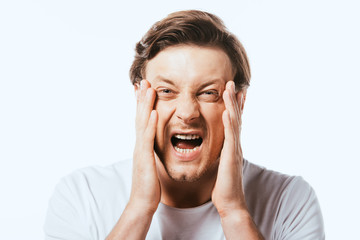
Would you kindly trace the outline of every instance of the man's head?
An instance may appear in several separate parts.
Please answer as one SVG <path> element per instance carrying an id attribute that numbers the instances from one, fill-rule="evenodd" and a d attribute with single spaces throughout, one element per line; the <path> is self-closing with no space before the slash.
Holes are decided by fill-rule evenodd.
<path id="1" fill-rule="evenodd" d="M 213 47 L 217 47 L 223 50 L 228 56 L 232 64 L 233 71 L 235 72 L 234 81 L 237 90 L 243 89 L 249 86 L 250 80 L 250 68 L 245 50 L 237 37 L 227 30 L 221 19 L 214 15 L 206 12 L 193 10 L 181 11 L 170 14 L 165 18 L 160 21 L 155 23 L 144 36 L 136 45 L 136 55 L 130 70 L 130 78 L 133 84 L 137 83 L 146 78 L 145 70 L 148 62 L 153 58 L 161 51 L 171 46 L 183 44 L 191 44 L 199 46 Z"/>
<path id="2" fill-rule="evenodd" d="M 227 31 L 221 20 L 211 14 L 198 11 L 184 11 L 174 13 L 154 25 L 137 45 L 135 59 L 130 71 L 131 80 L 135 86 L 143 79 L 147 80 L 155 90 L 157 94 L 155 109 L 158 113 L 158 121 L 155 140 L 155 150 L 164 166 L 166 173 L 173 179 L 179 181 L 196 181 L 208 173 L 215 172 L 218 164 L 217 160 L 220 154 L 224 139 L 224 132 L 222 120 L 222 115 L 225 109 L 222 95 L 227 81 L 234 81 L 236 86 L 237 90 L 245 90 L 249 84 L 250 76 L 250 71 L 247 58 L 244 50 L 237 38 Z"/>

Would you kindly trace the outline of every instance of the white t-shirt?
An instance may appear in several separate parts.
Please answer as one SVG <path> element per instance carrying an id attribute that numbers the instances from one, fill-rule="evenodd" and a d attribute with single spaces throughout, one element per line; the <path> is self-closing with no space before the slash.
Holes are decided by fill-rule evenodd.
<path id="1" fill-rule="evenodd" d="M 106 167 L 92 167 L 79 170 L 62 179 L 57 186 L 53 195 L 50 200 L 44 228 L 46 240 L 62 239 L 71 240 L 94 239 L 105 239 L 117 222 L 129 199 L 131 187 L 132 160 L 125 160 Z M 268 170 L 244 160 L 243 177 L 243 182 L 246 200 L 249 211 L 256 225 L 266 239 L 299 239 L 303 240 L 310 239 L 325 239 L 323 221 L 319 204 L 313 189 L 300 177 L 293 177 Z M 194 208 L 181 209 L 170 207 L 160 203 L 156 212 L 153 217 L 146 239 L 225 239 L 219 216 L 215 207 L 211 201 Z"/>

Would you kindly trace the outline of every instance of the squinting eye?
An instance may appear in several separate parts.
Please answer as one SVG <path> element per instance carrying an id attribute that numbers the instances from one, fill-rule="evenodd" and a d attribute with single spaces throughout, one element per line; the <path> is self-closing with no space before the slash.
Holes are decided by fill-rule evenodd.
<path id="1" fill-rule="evenodd" d="M 170 89 L 166 88 L 161 88 L 157 89 L 157 95 L 159 100 L 170 100 L 174 98 L 176 96 L 175 92 Z"/>
<path id="2" fill-rule="evenodd" d="M 166 93 L 171 93 L 172 91 L 168 89 L 161 89 L 160 92 L 163 93 L 168 94 Z"/>
<path id="3" fill-rule="evenodd" d="M 217 101 L 219 99 L 219 95 L 217 91 L 213 90 L 208 90 L 210 91 L 205 91 L 199 94 L 201 95 L 197 96 L 199 97 L 199 99 L 206 101 L 213 102 Z"/>
<path id="4" fill-rule="evenodd" d="M 218 96 L 218 92 L 214 90 L 207 90 L 209 91 L 205 91 L 200 94 L 202 95 L 206 95 L 204 96 L 209 95 L 207 96 L 211 95 Z"/>

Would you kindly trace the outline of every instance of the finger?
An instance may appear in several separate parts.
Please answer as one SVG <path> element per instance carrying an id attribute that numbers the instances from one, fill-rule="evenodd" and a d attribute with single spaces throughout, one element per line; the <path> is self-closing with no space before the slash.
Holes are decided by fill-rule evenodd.
<path id="1" fill-rule="evenodd" d="M 147 80 L 143 79 L 140 83 L 140 100 L 142 100 L 143 101 L 145 97 L 147 88 L 151 87 L 150 86 L 150 85 Z"/>
<path id="2" fill-rule="evenodd" d="M 225 110 L 223 113 L 222 117 L 224 128 L 225 140 L 232 140 L 233 136 L 232 124 L 231 123 L 230 114 L 228 110 Z"/>
<path id="3" fill-rule="evenodd" d="M 228 82 L 226 86 L 226 90 L 229 94 L 231 101 L 228 101 L 227 108 L 230 112 L 230 116 L 232 121 L 234 125 L 234 129 L 237 133 L 239 136 L 242 122 L 241 117 L 242 113 L 241 110 L 241 106 L 240 102 L 241 102 L 243 98 L 242 97 L 243 92 L 241 91 L 237 93 L 235 93 L 235 87 L 234 82 L 230 81 L 232 82 Z"/>
<path id="4" fill-rule="evenodd" d="M 225 110 L 223 113 L 222 117 L 224 128 L 224 133 L 225 137 L 224 139 L 224 143 L 221 155 L 221 159 L 228 159 L 230 156 L 232 152 L 233 154 L 235 147 L 234 140 L 234 133 L 231 122 L 229 110 Z"/>
<path id="5" fill-rule="evenodd" d="M 237 101 L 239 108 L 238 106 L 239 118 L 238 116 L 239 122 L 239 126 L 241 129 L 242 122 L 242 118 L 244 103 L 244 93 L 243 91 L 236 93 L 236 101 Z"/>
<path id="6" fill-rule="evenodd" d="M 150 114 L 147 127 L 140 138 L 138 143 L 139 143 L 139 148 L 135 150 L 138 154 L 140 153 L 142 157 L 139 158 L 142 163 L 142 167 L 148 166 L 148 167 L 155 164 L 155 161 L 149 161 L 149 159 L 154 159 L 154 146 L 158 116 L 156 110 L 152 110 Z"/>
<path id="7" fill-rule="evenodd" d="M 225 107 L 228 112 L 231 123 L 232 124 L 237 124 L 238 122 L 236 118 L 236 113 L 234 105 L 234 102 L 231 96 L 231 91 L 228 87 L 228 84 L 227 87 L 223 94 L 224 104 L 225 102 Z M 234 126 L 234 130 L 236 127 L 237 126 Z"/>
<path id="8" fill-rule="evenodd" d="M 140 103 L 144 102 L 144 101 L 146 94 L 147 88 L 151 87 L 147 80 L 141 80 L 139 86 L 137 90 L 137 111 L 141 111 L 142 104 Z"/>
<path id="9" fill-rule="evenodd" d="M 229 82 L 228 84 L 227 82 L 226 87 L 223 93 L 223 98 L 225 106 L 226 109 L 230 111 L 232 107 L 233 103 L 231 99 L 229 87 Z"/>
<path id="10" fill-rule="evenodd" d="M 149 144 L 147 146 L 151 148 L 151 150 L 153 149 L 155 136 L 156 132 L 157 123 L 158 119 L 158 115 L 156 110 L 152 110 L 149 117 L 148 125 L 145 132 L 144 137 L 145 142 Z"/>
<path id="11" fill-rule="evenodd" d="M 140 113 L 140 117 L 145 120 L 147 124 L 145 125 L 148 125 L 149 118 L 154 106 L 155 98 L 156 97 L 155 90 L 151 88 L 147 88 L 146 93 L 143 104 L 142 110 Z"/>
<path id="12" fill-rule="evenodd" d="M 137 102 L 136 111 L 136 116 L 138 115 L 137 113 L 141 110 L 139 110 L 140 108 L 140 99 L 142 99 L 141 94 L 144 93 L 140 90 L 142 90 L 142 83 L 143 85 L 142 81 L 144 80 L 140 81 L 136 86 L 137 86 L 136 89 L 136 98 Z"/>
<path id="13" fill-rule="evenodd" d="M 150 89 L 150 85 L 146 80 L 142 80 L 140 83 L 140 89 L 137 90 L 137 94 L 138 96 L 137 100 L 136 119 L 136 123 L 137 127 L 142 126 L 146 127 L 148 119 L 150 112 L 152 109 L 154 102 L 154 97 L 152 92 L 148 93 L 149 87 Z M 149 106 L 150 105 L 151 109 L 149 110 L 148 111 Z"/>
<path id="14" fill-rule="evenodd" d="M 234 100 L 234 94 L 233 87 L 234 89 L 233 82 L 234 81 L 229 81 L 226 85 L 226 95 L 225 93 L 226 100 L 224 97 L 225 106 L 227 110 L 229 110 L 230 117 L 233 118 L 236 116 L 236 111 L 235 104 L 236 104 Z"/>
<path id="15" fill-rule="evenodd" d="M 231 122 L 230 114 L 228 110 L 224 110 L 222 117 L 224 128 L 224 133 L 225 135 L 224 142 L 221 154 L 221 157 L 219 169 L 221 168 L 227 174 L 233 170 L 235 170 L 234 166 L 242 166 L 242 153 L 241 146 L 239 141 L 239 135 L 236 134 L 233 128 L 233 124 Z M 237 165 L 235 164 L 240 164 L 241 165 Z"/>
<path id="16" fill-rule="evenodd" d="M 146 91 L 146 96 L 145 94 L 144 100 L 139 103 L 139 108 L 137 112 L 136 120 L 137 128 L 140 132 L 144 131 L 148 126 L 149 118 L 154 105 L 155 99 L 156 97 L 155 90 L 151 88 L 148 88 Z"/>
<path id="17" fill-rule="evenodd" d="M 138 103 L 139 97 L 139 92 L 140 86 L 140 82 L 136 82 L 135 84 L 134 82 L 135 94 L 136 100 Z"/>
<path id="18" fill-rule="evenodd" d="M 241 116 L 241 112 L 240 107 L 237 97 L 240 93 L 241 94 L 240 92 L 236 93 L 235 90 L 235 83 L 232 81 L 231 80 L 228 84 L 228 87 L 230 94 L 233 105 L 234 111 L 234 115 L 232 116 L 231 114 L 232 119 L 235 119 L 239 126 Z"/>
<path id="19" fill-rule="evenodd" d="M 136 91 L 135 94 L 136 92 L 136 97 L 137 103 L 139 102 L 142 88 L 143 84 L 142 82 L 145 80 L 141 80 L 140 82 L 135 83 L 135 87 Z"/>

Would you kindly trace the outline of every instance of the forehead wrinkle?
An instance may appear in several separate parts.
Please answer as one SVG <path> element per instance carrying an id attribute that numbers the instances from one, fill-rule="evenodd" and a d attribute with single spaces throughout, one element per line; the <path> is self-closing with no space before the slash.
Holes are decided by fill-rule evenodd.
<path id="1" fill-rule="evenodd" d="M 157 83 L 162 82 L 164 82 L 171 85 L 175 86 L 176 84 L 171 80 L 160 75 L 157 75 L 155 78 L 155 79 Z"/>
<path id="2" fill-rule="evenodd" d="M 174 47 L 171 47 L 160 52 L 158 56 L 148 62 L 146 70 L 147 74 L 150 68 L 152 73 L 154 82 L 159 83 L 163 82 L 174 86 L 186 84 L 190 86 L 203 87 L 210 85 L 218 81 L 225 85 L 226 81 L 233 80 L 235 74 L 234 73 L 232 64 L 228 56 L 223 50 L 216 48 L 182 46 L 181 46 Z M 188 49 L 213 50 L 217 51 L 217 55 L 212 52 L 206 52 L 202 51 L 198 52 L 205 57 L 205 63 L 200 59 L 191 51 Z M 217 60 L 214 62 L 207 58 L 209 53 L 211 57 L 215 56 Z M 166 61 L 163 65 L 158 61 L 165 61 L 159 59 L 166 59 Z M 156 68 L 154 69 L 149 66 L 155 63 Z M 148 73 L 145 77 L 149 77 Z"/>
<path id="3" fill-rule="evenodd" d="M 226 79 L 218 78 L 214 78 L 216 79 L 209 80 L 201 83 L 200 86 L 201 87 L 205 87 L 211 85 L 218 84 L 220 83 L 221 85 L 225 85 Z"/>

